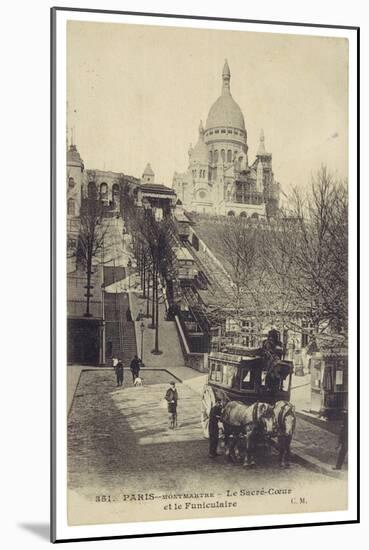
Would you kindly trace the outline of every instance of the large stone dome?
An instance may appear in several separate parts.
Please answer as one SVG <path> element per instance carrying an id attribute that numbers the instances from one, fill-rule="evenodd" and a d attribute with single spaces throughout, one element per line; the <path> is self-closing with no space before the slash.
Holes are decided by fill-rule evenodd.
<path id="1" fill-rule="evenodd" d="M 242 112 L 239 106 L 233 98 L 230 92 L 230 72 L 228 64 L 226 59 L 223 69 L 222 76 L 223 83 L 222 84 L 222 91 L 221 95 L 212 106 L 209 112 L 206 125 L 206 130 L 213 128 L 226 127 L 237 128 L 245 131 L 245 124 Z"/>
<path id="2" fill-rule="evenodd" d="M 217 127 L 230 127 L 245 130 L 245 124 L 242 112 L 238 104 L 234 100 L 230 94 L 228 95 L 221 95 L 212 106 L 209 112 L 206 125 L 206 130 Z"/>

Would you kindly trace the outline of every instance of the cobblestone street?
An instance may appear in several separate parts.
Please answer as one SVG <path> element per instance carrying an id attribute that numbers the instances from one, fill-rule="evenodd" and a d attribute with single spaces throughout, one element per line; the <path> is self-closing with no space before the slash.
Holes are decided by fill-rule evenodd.
<path id="1" fill-rule="evenodd" d="M 132 387 L 131 371 L 125 370 L 124 387 L 116 387 L 114 371 L 82 371 L 69 415 L 68 430 L 68 458 L 69 488 L 77 491 L 89 498 L 102 491 L 113 496 L 123 493 L 156 491 L 160 492 L 211 491 L 215 488 L 221 495 L 229 488 L 247 485 L 257 486 L 289 487 L 318 483 L 325 488 L 345 486 L 343 481 L 327 477 L 310 471 L 297 464 L 293 464 L 290 470 L 280 470 L 277 465 L 277 457 L 273 454 L 252 470 L 245 470 L 242 466 L 227 463 L 222 455 L 216 460 L 208 459 L 208 442 L 203 436 L 200 421 L 200 395 L 184 384 L 177 383 L 179 396 L 178 413 L 178 427 L 174 432 L 167 428 L 167 412 L 162 406 L 162 400 L 172 375 L 168 371 L 152 370 L 142 371 L 144 387 Z"/>

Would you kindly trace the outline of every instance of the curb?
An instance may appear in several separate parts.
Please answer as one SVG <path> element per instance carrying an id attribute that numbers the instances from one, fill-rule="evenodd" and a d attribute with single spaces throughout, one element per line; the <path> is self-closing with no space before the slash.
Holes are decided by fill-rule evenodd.
<path id="1" fill-rule="evenodd" d="M 346 476 L 344 475 L 345 470 L 337 471 L 331 469 L 313 457 L 307 454 L 303 455 L 295 451 L 291 451 L 291 457 L 293 461 L 303 466 L 312 471 L 334 478 L 338 479 L 342 479 Z"/>

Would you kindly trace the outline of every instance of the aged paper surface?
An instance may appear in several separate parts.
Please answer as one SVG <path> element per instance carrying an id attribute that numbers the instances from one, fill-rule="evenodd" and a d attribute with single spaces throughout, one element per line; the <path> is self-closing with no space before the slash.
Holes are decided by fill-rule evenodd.
<path id="1" fill-rule="evenodd" d="M 347 316 L 345 290 L 347 285 L 348 47 L 346 39 L 282 34 L 69 21 L 67 28 L 67 104 L 68 406 L 68 523 L 78 525 L 178 519 L 347 510 Z M 230 402 L 244 406 L 236 415 Z M 309 286 L 314 274 L 319 281 Z"/>

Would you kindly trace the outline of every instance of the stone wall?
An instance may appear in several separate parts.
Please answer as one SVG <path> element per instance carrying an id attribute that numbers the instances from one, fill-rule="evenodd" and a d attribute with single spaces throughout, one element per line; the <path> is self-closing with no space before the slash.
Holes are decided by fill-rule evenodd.
<path id="1" fill-rule="evenodd" d="M 208 353 L 194 353 L 189 351 L 189 348 L 179 320 L 177 316 L 175 316 L 175 325 L 177 329 L 178 335 L 186 366 L 195 370 L 206 373 L 208 372 Z"/>

